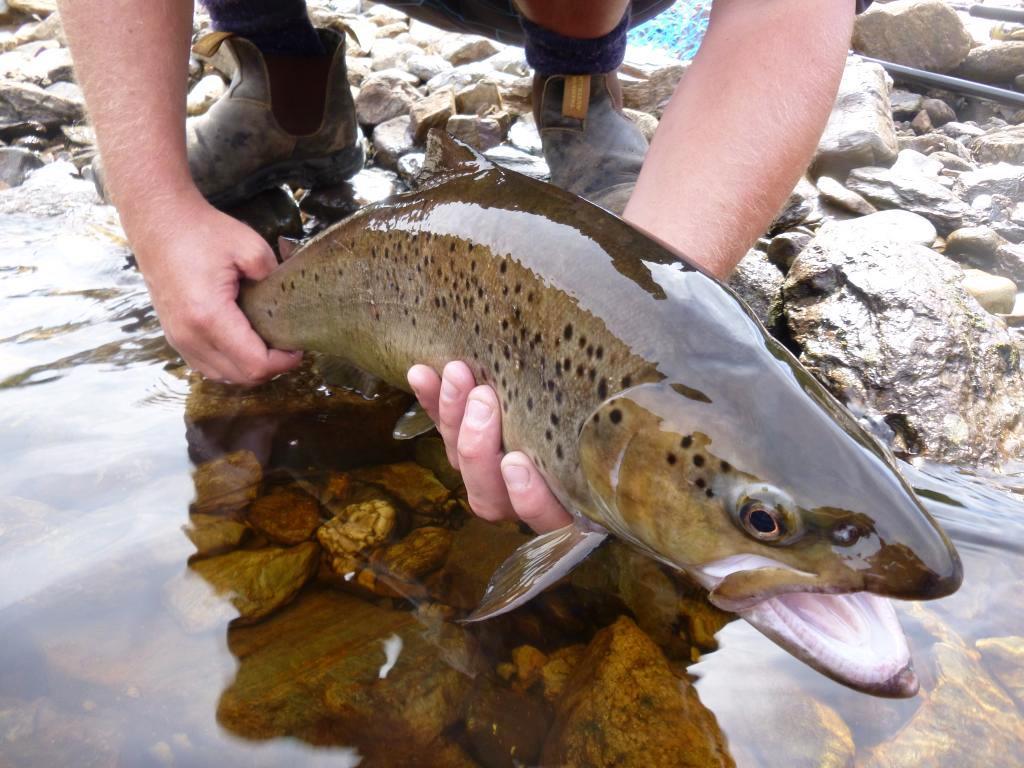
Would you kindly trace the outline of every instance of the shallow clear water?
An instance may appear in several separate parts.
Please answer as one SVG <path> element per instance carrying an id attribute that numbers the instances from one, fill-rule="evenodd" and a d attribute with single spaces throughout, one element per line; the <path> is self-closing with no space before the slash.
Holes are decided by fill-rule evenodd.
<path id="1" fill-rule="evenodd" d="M 510 621 L 467 631 L 401 599 L 374 597 L 320 579 L 309 582 L 291 605 L 260 624 L 228 627 L 234 611 L 189 565 L 196 548 L 183 533 L 195 493 L 193 463 L 243 446 L 263 458 L 269 486 L 301 478 L 315 484 L 329 470 L 398 458 L 408 449 L 369 440 L 385 420 L 365 404 L 339 409 L 327 390 L 303 391 L 301 382 L 278 391 L 302 401 L 303 418 L 275 420 L 234 391 L 190 392 L 222 407 L 223 417 L 185 424 L 190 385 L 160 334 L 143 286 L 102 207 L 47 215 L 6 215 L 0 231 L 0 533 L 0 766 L 296 765 L 509 765 L 457 714 L 458 726 L 436 718 L 482 701 L 481 691 L 505 685 L 495 671 L 524 642 L 549 651 L 587 639 L 624 609 L 617 592 L 596 588 L 610 559 L 598 560 L 574 587 L 563 588 Z M 1024 765 L 1024 715 L 1007 691 L 1024 678 L 1024 649 L 1010 662 L 993 655 L 988 638 L 1024 636 L 1024 502 L 1019 495 L 1024 476 L 985 477 L 925 466 L 911 476 L 958 545 L 967 571 L 963 590 L 936 603 L 900 606 L 925 692 L 912 701 L 884 701 L 841 688 L 790 657 L 743 622 L 733 621 L 716 634 L 719 646 L 687 669 L 738 765 Z M 522 539 L 514 532 L 470 523 L 455 534 L 482 561 L 499 559 Z M 503 722 L 522 743 L 538 743 L 551 721 L 522 704 L 505 706 Z M 679 649 L 665 649 L 681 670 Z"/>

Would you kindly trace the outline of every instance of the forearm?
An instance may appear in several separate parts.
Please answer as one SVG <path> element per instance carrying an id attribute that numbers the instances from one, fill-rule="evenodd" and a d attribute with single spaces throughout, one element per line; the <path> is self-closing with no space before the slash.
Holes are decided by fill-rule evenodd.
<path id="1" fill-rule="evenodd" d="M 77 77 L 82 87 L 104 165 L 106 190 L 119 211 L 130 240 L 137 233 L 148 233 L 172 202 L 197 198 L 199 194 L 191 180 L 187 162 L 184 132 L 188 50 L 191 36 L 193 0 L 59 0 L 62 19 L 75 62 Z"/>
<path id="2" fill-rule="evenodd" d="M 852 29 L 854 0 L 716 0 L 704 43 L 666 109 L 624 217 L 669 244 L 721 278 L 728 275 L 759 235 L 765 231 L 809 163 L 829 115 L 841 77 Z"/>

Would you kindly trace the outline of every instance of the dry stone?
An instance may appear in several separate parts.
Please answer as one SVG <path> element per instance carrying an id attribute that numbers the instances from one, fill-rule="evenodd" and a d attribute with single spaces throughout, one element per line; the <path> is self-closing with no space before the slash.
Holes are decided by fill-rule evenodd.
<path id="1" fill-rule="evenodd" d="M 852 43 L 853 50 L 866 55 L 918 68 L 939 72 L 947 72 L 956 68 L 967 56 L 971 48 L 971 37 L 957 13 L 943 0 L 896 0 L 889 3 L 875 3 L 856 19 Z"/>
<path id="2" fill-rule="evenodd" d="M 975 47 L 968 54 L 965 60 L 954 73 L 959 77 L 972 80 L 998 84 L 1009 83 L 1024 72 L 1024 41 L 998 41 Z"/>

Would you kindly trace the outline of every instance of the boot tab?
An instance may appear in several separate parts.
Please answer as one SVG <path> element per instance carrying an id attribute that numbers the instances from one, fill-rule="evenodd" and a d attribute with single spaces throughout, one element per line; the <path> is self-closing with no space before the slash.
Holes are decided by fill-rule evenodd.
<path id="1" fill-rule="evenodd" d="M 193 45 L 192 49 L 193 53 L 200 57 L 207 58 L 212 58 L 217 52 L 224 41 L 234 36 L 234 33 L 223 31 L 216 31 L 207 34 L 202 37 Z"/>
<path id="2" fill-rule="evenodd" d="M 590 97 L 591 75 L 565 75 L 564 80 L 564 88 L 562 106 L 562 116 L 582 120 L 586 119 Z"/>

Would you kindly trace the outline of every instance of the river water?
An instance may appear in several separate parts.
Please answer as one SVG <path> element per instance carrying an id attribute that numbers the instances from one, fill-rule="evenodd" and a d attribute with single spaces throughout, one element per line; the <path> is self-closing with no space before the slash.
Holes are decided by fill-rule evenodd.
<path id="1" fill-rule="evenodd" d="M 613 594 L 575 600 L 589 591 L 560 591 L 570 619 L 556 599 L 518 624 L 504 624 L 515 640 L 496 630 L 463 630 L 395 599 L 369 595 L 316 578 L 306 585 L 289 607 L 263 622 L 238 627 L 228 596 L 213 595 L 193 569 L 195 547 L 185 534 L 195 493 L 194 464 L 240 446 L 254 450 L 271 485 L 281 471 L 290 479 L 408 455 L 405 448 L 368 443 L 379 427 L 360 429 L 361 405 L 345 411 L 300 391 L 306 380 L 278 385 L 303 403 L 302 417 L 290 425 L 231 421 L 233 405 L 251 414 L 254 398 L 230 391 L 216 393 L 226 421 L 186 422 L 186 409 L 200 394 L 167 346 L 109 208 L 93 205 L 87 188 L 54 172 L 54 188 L 28 188 L 0 219 L 0 635 L 0 766 L 322 765 L 526 765 L 476 731 L 462 710 L 479 706 L 482 691 L 504 685 L 497 671 L 520 642 L 542 646 L 545 652 L 586 639 L 630 602 Z M 900 606 L 924 692 L 910 701 L 887 701 L 847 690 L 805 667 L 739 620 L 717 632 L 717 650 L 706 648 L 686 670 L 736 764 L 743 766 L 858 765 L 1024 765 L 1024 497 L 1024 475 L 987 475 L 927 464 L 907 471 L 958 546 L 967 574 L 960 593 L 934 603 Z M 519 747 L 541 744 L 551 720 L 529 710 L 542 699 L 522 690 L 510 699 L 531 704 L 495 715 Z M 461 529 L 481 552 L 518 534 L 470 523 Z M 467 662 L 465 634 L 475 632 L 473 662 Z M 678 674 L 687 666 L 671 648 L 665 648 Z M 642 741 L 629 764 L 646 765 Z M 42 207 L 34 195 L 66 202 Z"/>

